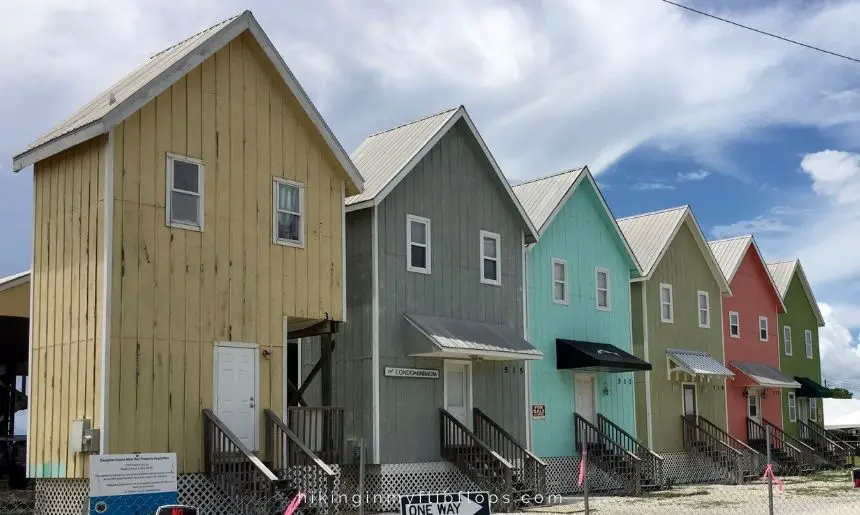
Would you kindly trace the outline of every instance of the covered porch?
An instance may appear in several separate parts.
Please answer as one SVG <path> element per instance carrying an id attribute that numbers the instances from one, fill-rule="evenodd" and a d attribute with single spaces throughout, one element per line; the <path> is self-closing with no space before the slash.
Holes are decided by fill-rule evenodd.
<path id="1" fill-rule="evenodd" d="M 0 472 L 7 476 L 10 488 L 23 488 L 26 484 L 25 470 L 26 466 L 27 422 L 28 405 L 27 388 L 29 357 L 29 345 L 30 271 L 0 278 L 0 342 L 3 350 L 0 354 L 0 456 Z"/>

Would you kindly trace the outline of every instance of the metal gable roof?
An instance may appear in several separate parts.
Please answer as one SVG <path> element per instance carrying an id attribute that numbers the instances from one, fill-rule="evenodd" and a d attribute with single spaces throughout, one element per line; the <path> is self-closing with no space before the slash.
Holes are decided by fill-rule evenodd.
<path id="1" fill-rule="evenodd" d="M 363 181 L 357 170 L 340 144 L 250 11 L 245 12 L 218 23 L 156 54 L 83 107 L 33 142 L 22 152 L 13 158 L 13 170 L 18 171 L 27 166 L 108 131 L 140 108 L 213 54 L 245 31 L 249 31 L 257 41 L 349 176 L 357 191 L 363 191 Z"/>
<path id="2" fill-rule="evenodd" d="M 29 282 L 30 278 L 30 270 L 29 270 L 16 274 L 0 278 L 0 291 L 4 291 L 25 283 Z"/>
<path id="3" fill-rule="evenodd" d="M 800 383 L 784 375 L 776 368 L 768 364 L 756 362 L 737 361 L 733 361 L 729 364 L 734 367 L 761 386 L 773 388 L 801 388 Z"/>
<path id="4" fill-rule="evenodd" d="M 543 234 L 583 180 L 588 180 L 594 188 L 604 209 L 633 264 L 637 274 L 642 274 L 641 266 L 629 243 L 622 232 L 588 167 L 582 167 L 521 183 L 513 187 L 514 192 L 525 210 L 538 230 L 539 235 Z"/>
<path id="5" fill-rule="evenodd" d="M 510 359 L 542 359 L 543 353 L 534 347 L 513 329 L 507 326 L 482 322 L 407 313 L 403 317 L 432 343 L 435 348 L 427 352 L 419 352 L 415 355 L 442 353 L 450 353 L 480 356 L 493 355 Z"/>
<path id="6" fill-rule="evenodd" d="M 819 327 L 825 326 L 825 322 L 812 289 L 806 277 L 799 259 L 769 263 L 767 265 L 782 298 L 784 301 L 795 272 L 796 271 L 806 294 L 814 311 Z"/>
<path id="7" fill-rule="evenodd" d="M 617 220 L 619 227 L 630 245 L 642 269 L 642 280 L 649 279 L 660 261 L 683 224 L 687 223 L 693 233 L 695 239 L 714 277 L 720 286 L 723 293 L 731 295 L 731 288 L 705 239 L 700 227 L 688 205 L 659 211 L 637 215 Z"/>
<path id="8" fill-rule="evenodd" d="M 785 307 L 780 290 L 775 283 L 768 266 L 765 262 L 753 235 L 749 235 L 737 237 L 719 240 L 709 242 L 709 246 L 727 281 L 731 283 L 745 256 L 748 248 L 752 247 L 755 251 L 761 264 L 764 268 L 772 288 L 776 295 L 782 310 L 781 312 L 785 312 Z"/>
<path id="9" fill-rule="evenodd" d="M 514 205 L 526 228 L 526 243 L 532 243 L 538 240 L 538 232 L 515 194 L 467 112 L 463 105 L 455 109 L 449 110 L 369 136 L 351 155 L 363 177 L 369 177 L 368 186 L 364 193 L 346 198 L 347 211 L 353 211 L 377 205 L 388 195 L 455 124 L 462 119 L 476 140 L 508 197 Z"/>
<path id="10" fill-rule="evenodd" d="M 732 372 L 724 366 L 721 362 L 705 352 L 683 349 L 666 349 L 667 356 L 679 366 L 684 371 L 692 375 L 710 375 L 730 377 L 735 376 Z"/>

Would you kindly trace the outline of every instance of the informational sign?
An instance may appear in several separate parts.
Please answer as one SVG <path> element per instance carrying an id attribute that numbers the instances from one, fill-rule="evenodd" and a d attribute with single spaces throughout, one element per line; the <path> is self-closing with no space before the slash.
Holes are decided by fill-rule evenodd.
<path id="1" fill-rule="evenodd" d="M 546 408 L 545 404 L 533 404 L 531 407 L 531 415 L 533 419 L 544 419 L 546 415 Z"/>
<path id="2" fill-rule="evenodd" d="M 397 368 L 399 367 L 385 367 L 385 376 L 389 377 L 410 378 L 418 378 L 437 379 L 440 377 L 439 370 L 431 369 Z"/>
<path id="3" fill-rule="evenodd" d="M 400 497 L 400 515 L 491 515 L 489 492 L 468 492 L 466 493 L 447 493 L 406 495 Z"/>
<path id="4" fill-rule="evenodd" d="M 89 510 L 90 515 L 106 514 L 111 515 L 150 515 L 163 505 L 174 505 L 178 503 L 176 453 L 150 453 L 148 454 L 117 454 L 93 455 L 90 459 L 90 497 Z"/>

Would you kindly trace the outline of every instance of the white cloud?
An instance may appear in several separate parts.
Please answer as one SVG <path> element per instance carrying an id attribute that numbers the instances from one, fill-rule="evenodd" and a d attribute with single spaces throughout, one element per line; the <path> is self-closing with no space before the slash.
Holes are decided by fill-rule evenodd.
<path id="1" fill-rule="evenodd" d="M 685 173 L 678 173 L 676 179 L 679 182 L 694 182 L 703 180 L 709 176 L 710 176 L 710 172 L 703 170 L 694 171 Z"/>
<path id="2" fill-rule="evenodd" d="M 675 186 L 659 182 L 638 182 L 633 184 L 630 188 L 633 191 L 657 191 L 674 190 Z"/>
<path id="3" fill-rule="evenodd" d="M 791 227 L 787 225 L 773 213 L 771 213 L 746 220 L 724 225 L 719 225 L 712 228 L 711 232 L 714 238 L 720 239 L 749 234 L 755 234 L 759 236 L 763 234 L 782 233 L 786 233 L 790 231 Z"/>
<path id="4" fill-rule="evenodd" d="M 860 200 L 860 154 L 833 150 L 826 150 L 805 155 L 800 164 L 802 170 L 809 175 L 813 182 L 813 188 L 818 193 L 833 198 L 838 204 L 848 204 Z"/>
<path id="5" fill-rule="evenodd" d="M 832 307 L 825 303 L 819 303 L 819 307 L 825 320 L 825 327 L 819 329 L 819 339 L 822 374 L 829 383 L 846 387 L 854 392 L 856 398 L 860 398 L 860 350 L 858 346 L 860 342 L 837 317 Z"/>

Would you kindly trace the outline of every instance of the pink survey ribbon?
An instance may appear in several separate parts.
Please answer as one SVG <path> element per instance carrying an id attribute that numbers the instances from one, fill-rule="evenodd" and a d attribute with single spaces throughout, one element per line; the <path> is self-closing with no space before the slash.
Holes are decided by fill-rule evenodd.
<path id="1" fill-rule="evenodd" d="M 780 491 L 784 491 L 784 486 L 783 482 L 776 477 L 774 473 L 772 464 L 768 464 L 761 479 L 765 482 L 769 476 L 772 480 L 774 484 L 776 484 Z"/>
<path id="2" fill-rule="evenodd" d="M 297 509 L 302 501 L 306 495 L 300 492 L 294 497 L 290 503 L 286 508 L 283 515 L 292 515 Z"/>
<path id="3" fill-rule="evenodd" d="M 577 482 L 577 486 L 582 486 L 584 482 L 586 474 L 586 453 L 584 450 L 582 454 L 579 470 L 579 473 Z"/>

